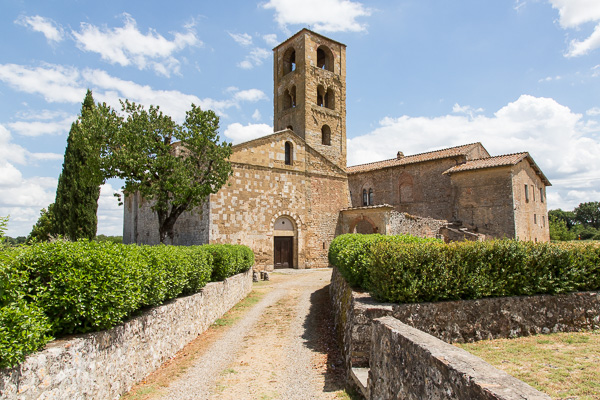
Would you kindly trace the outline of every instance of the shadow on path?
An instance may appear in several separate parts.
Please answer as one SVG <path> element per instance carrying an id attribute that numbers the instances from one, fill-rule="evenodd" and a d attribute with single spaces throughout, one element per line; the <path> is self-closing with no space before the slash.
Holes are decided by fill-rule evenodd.
<path id="1" fill-rule="evenodd" d="M 325 384 L 323 390 L 325 392 L 333 392 L 345 389 L 345 375 L 342 357 L 336 339 L 333 314 L 329 292 L 329 284 L 311 294 L 309 314 L 307 316 L 303 325 L 304 331 L 302 337 L 306 342 L 306 346 L 319 355 L 317 360 L 313 360 L 313 368 L 319 369 L 319 372 L 324 374 Z"/>

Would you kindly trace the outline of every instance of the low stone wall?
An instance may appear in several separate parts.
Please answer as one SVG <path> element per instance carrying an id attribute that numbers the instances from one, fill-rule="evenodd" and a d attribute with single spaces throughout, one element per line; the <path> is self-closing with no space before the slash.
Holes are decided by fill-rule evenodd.
<path id="1" fill-rule="evenodd" d="M 0 370 L 0 399 L 116 399 L 174 355 L 249 293 L 252 288 L 252 269 L 221 282 L 210 283 L 197 294 L 175 299 L 163 305 L 154 308 L 110 330 L 77 336 L 70 339 L 51 342 L 44 350 L 31 355 L 21 364 L 15 368 Z"/>
<path id="2" fill-rule="evenodd" d="M 479 358 L 461 349 L 444 342 L 405 324 L 392 317 L 385 317 L 374 320 L 372 332 L 371 367 L 369 373 L 369 398 L 381 400 L 398 399 L 425 399 L 434 400 L 449 399 L 472 400 L 476 399 L 533 400 L 539 399 L 550 400 L 550 396 L 544 394 L 508 374 L 493 367 Z"/>
<path id="3" fill-rule="evenodd" d="M 444 227 L 449 223 L 445 220 L 439 220 L 431 218 L 414 216 L 409 214 L 395 211 L 390 211 L 389 224 L 390 226 L 388 234 L 393 235 L 408 234 L 413 236 L 434 238 L 440 236 L 440 229 Z"/>
<path id="4" fill-rule="evenodd" d="M 373 337 L 373 321 L 384 316 L 392 317 L 409 326 L 449 343 L 456 342 L 471 342 L 483 339 L 517 337 L 540 333 L 577 331 L 585 329 L 600 329 L 600 293 L 592 292 L 573 293 L 553 296 L 547 295 L 492 298 L 473 300 L 407 304 L 378 303 L 369 294 L 353 290 L 334 266 L 330 290 L 334 311 L 335 323 L 348 375 L 348 384 L 355 385 L 350 373 L 353 368 L 364 368 L 373 366 L 371 358 L 372 344 L 383 340 L 379 336 Z M 370 380 L 370 385 L 376 385 L 375 381 Z M 430 379 L 442 379 L 434 376 Z"/>

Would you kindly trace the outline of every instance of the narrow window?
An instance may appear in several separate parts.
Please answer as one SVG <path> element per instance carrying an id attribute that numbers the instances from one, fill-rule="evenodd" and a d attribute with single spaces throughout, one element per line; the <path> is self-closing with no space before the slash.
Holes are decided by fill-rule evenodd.
<path id="1" fill-rule="evenodd" d="M 540 195 L 540 200 L 543 204 L 544 200 L 544 197 L 543 188 L 541 188 L 539 189 Z"/>
<path id="2" fill-rule="evenodd" d="M 296 86 L 292 86 L 292 87 L 289 92 L 290 93 L 291 103 L 291 107 L 296 107 Z"/>
<path id="3" fill-rule="evenodd" d="M 283 75 L 284 75 L 293 71 L 296 69 L 295 51 L 294 48 L 288 48 L 284 54 L 283 59 Z"/>
<path id="4" fill-rule="evenodd" d="M 331 131 L 329 126 L 328 125 L 324 125 L 322 128 L 322 144 L 325 145 L 331 145 Z"/>
<path id="5" fill-rule="evenodd" d="M 365 189 L 363 189 L 363 206 L 367 206 L 368 204 L 368 197 L 367 190 Z"/>
<path id="6" fill-rule="evenodd" d="M 369 197 L 368 201 L 369 205 L 373 205 L 374 204 L 373 197 L 373 189 L 370 188 L 369 191 Z"/>
<path id="7" fill-rule="evenodd" d="M 536 200 L 536 191 L 534 186 L 532 186 L 532 194 L 533 202 L 537 201 Z"/>
<path id="8" fill-rule="evenodd" d="M 526 203 L 530 202 L 529 201 L 529 198 L 528 185 L 526 184 L 524 185 L 525 199 Z"/>
<path id="9" fill-rule="evenodd" d="M 323 86 L 322 85 L 318 85 L 317 88 L 317 98 L 316 100 L 317 106 L 322 107 L 324 106 L 324 97 L 325 91 Z"/>
<path id="10" fill-rule="evenodd" d="M 542 216 L 542 224 L 545 229 L 546 226 L 546 221 L 545 216 Z"/>
<path id="11" fill-rule="evenodd" d="M 285 145 L 285 165 L 292 165 L 292 146 L 290 142 L 286 142 Z"/>
<path id="12" fill-rule="evenodd" d="M 534 224 L 538 225 L 537 224 L 537 215 L 535 214 L 533 215 L 534 219 Z"/>

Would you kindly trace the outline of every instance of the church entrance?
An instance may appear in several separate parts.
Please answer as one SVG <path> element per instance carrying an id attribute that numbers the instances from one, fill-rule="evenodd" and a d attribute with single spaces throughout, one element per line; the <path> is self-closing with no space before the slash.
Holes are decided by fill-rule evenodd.
<path id="1" fill-rule="evenodd" d="M 274 268 L 293 268 L 293 237 L 286 236 L 288 237 L 274 237 Z"/>

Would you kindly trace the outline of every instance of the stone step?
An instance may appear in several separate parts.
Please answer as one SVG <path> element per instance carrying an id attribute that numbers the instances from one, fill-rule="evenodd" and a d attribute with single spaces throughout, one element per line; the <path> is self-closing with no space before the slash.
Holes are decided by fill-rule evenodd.
<path id="1" fill-rule="evenodd" d="M 351 373 L 353 380 L 358 387 L 361 391 L 365 399 L 368 399 L 368 384 L 369 368 L 358 368 L 354 367 L 351 369 Z"/>

